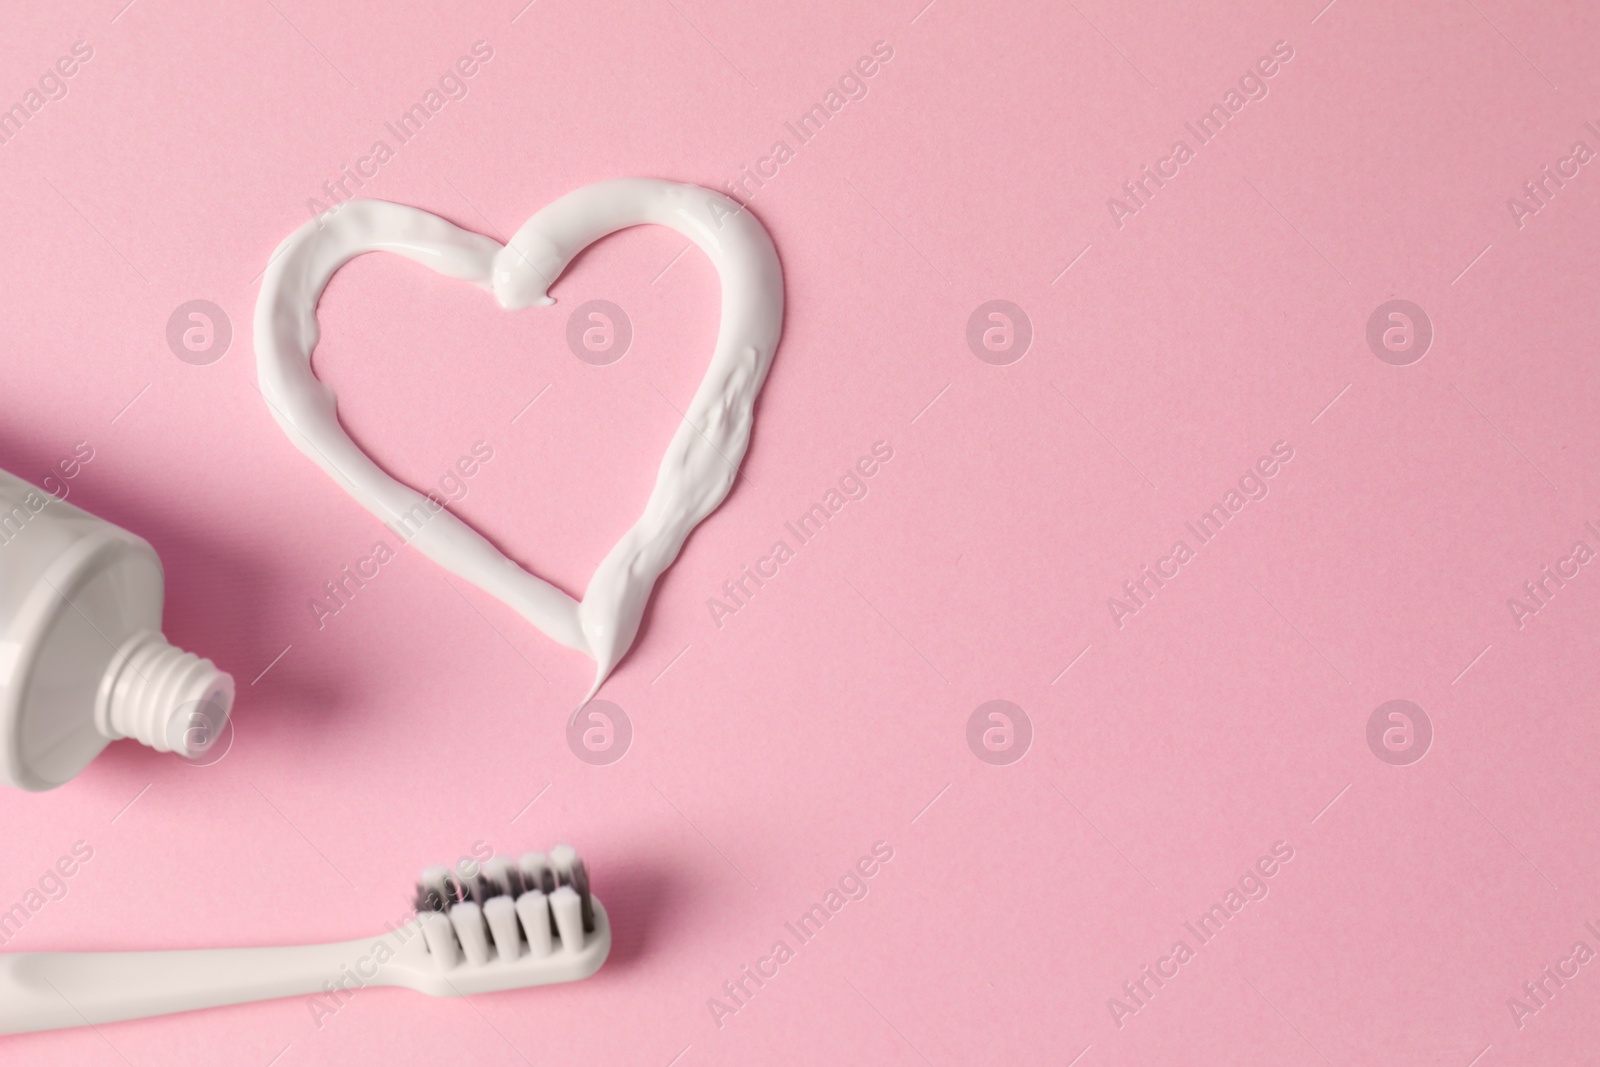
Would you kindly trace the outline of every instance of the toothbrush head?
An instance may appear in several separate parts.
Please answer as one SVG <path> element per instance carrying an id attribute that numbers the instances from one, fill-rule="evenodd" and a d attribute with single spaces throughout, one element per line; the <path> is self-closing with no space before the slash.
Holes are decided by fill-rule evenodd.
<path id="1" fill-rule="evenodd" d="M 384 980 L 438 996 L 453 996 L 583 979 L 598 970 L 610 952 L 611 932 L 605 911 L 591 893 L 587 868 L 571 846 L 558 845 L 547 854 L 527 853 L 514 863 L 507 857 L 494 857 L 472 876 L 437 865 L 423 871 L 415 889 L 416 921 L 398 930 L 407 934 L 401 948 L 383 966 Z"/>

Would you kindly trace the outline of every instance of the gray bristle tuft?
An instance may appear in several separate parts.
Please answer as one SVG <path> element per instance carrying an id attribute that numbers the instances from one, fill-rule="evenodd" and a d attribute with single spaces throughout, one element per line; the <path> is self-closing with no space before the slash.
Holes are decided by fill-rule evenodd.
<path id="1" fill-rule="evenodd" d="M 444 877 L 442 889 L 420 881 L 416 884 L 414 900 L 416 913 L 437 912 L 448 914 L 454 906 L 469 901 L 482 905 L 494 897 L 507 896 L 514 900 L 531 891 L 541 891 L 548 896 L 561 886 L 571 886 L 580 898 L 582 929 L 588 935 L 596 930 L 596 915 L 588 869 L 581 857 L 573 856 L 569 869 L 558 872 L 553 865 L 546 865 L 537 875 L 530 875 L 513 862 L 504 871 L 504 882 L 483 872 L 469 878 L 455 871 Z"/>
<path id="2" fill-rule="evenodd" d="M 583 928 L 586 933 L 593 933 L 595 929 L 595 920 L 589 880 L 586 866 L 580 857 L 573 861 L 571 876 L 571 884 L 580 897 Z"/>
<path id="3" fill-rule="evenodd" d="M 415 906 L 417 912 L 444 911 L 444 902 L 437 891 L 419 882 L 416 887 Z"/>

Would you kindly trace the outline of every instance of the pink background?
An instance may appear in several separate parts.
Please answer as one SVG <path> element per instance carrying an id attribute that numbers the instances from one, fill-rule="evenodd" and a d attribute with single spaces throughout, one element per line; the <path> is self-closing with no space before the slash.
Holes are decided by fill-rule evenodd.
<path id="1" fill-rule="evenodd" d="M 1585 5 L 1527 0 L 1020 4 L 742 4 L 724 0 L 399 5 L 95 0 L 6 15 L 0 96 L 9 105 L 80 38 L 95 54 L 0 153 L 6 384 L 0 466 L 37 481 L 80 440 L 94 448 L 71 499 L 150 538 L 167 564 L 169 637 L 231 669 L 241 685 L 232 750 L 205 768 L 121 742 L 57 792 L 0 795 L 0 909 L 18 901 L 80 839 L 94 856 L 5 948 L 54 950 L 298 943 L 373 935 L 404 913 L 415 871 L 471 852 L 578 844 L 618 930 L 611 963 L 581 984 L 451 1001 L 366 989 L 318 1027 L 303 999 L 5 1040 L 6 1064 L 675 1064 L 1573 1064 L 1600 1045 L 1600 962 L 1519 1021 L 1507 1003 L 1600 926 L 1594 713 L 1600 573 L 1587 566 L 1519 629 L 1506 602 L 1600 523 L 1600 400 L 1594 373 L 1600 175 L 1587 165 L 1519 228 L 1506 202 L 1600 123 L 1600 18 Z M 602 695 L 627 710 L 635 738 L 619 763 L 591 767 L 568 750 L 564 725 L 592 667 L 406 549 L 319 631 L 308 603 L 388 533 L 288 444 L 257 394 L 249 328 L 260 269 L 321 188 L 385 137 L 395 154 L 362 189 L 500 235 L 580 183 L 643 174 L 720 186 L 756 161 L 879 40 L 894 58 L 750 200 L 782 253 L 788 316 L 741 482 L 659 585 L 644 632 Z M 520 559 L 572 592 L 638 512 L 716 331 L 716 276 L 674 233 L 636 229 L 597 245 L 556 287 L 557 308 L 505 314 L 484 293 L 394 258 L 365 257 L 330 286 L 316 364 L 355 436 L 401 478 L 432 484 L 480 439 L 495 449 L 457 509 Z M 1119 629 L 1106 604 L 1280 440 L 1294 451 L 1269 488 Z M 1257 99 L 1119 229 L 1106 203 L 1280 40 L 1294 51 Z M 742 609 L 716 627 L 707 604 L 879 440 L 894 459 Z M 894 859 L 734 1015 L 707 1006 L 879 840 Z M 626 308 L 636 339 L 620 363 L 593 368 L 566 349 L 567 314 L 594 297 Z M 1392 367 L 1367 347 L 1367 317 L 1395 297 L 1424 307 L 1436 336 L 1421 362 Z M 167 348 L 168 315 L 197 297 L 225 308 L 236 336 L 219 362 L 190 366 Z M 968 316 L 995 297 L 1023 307 L 1035 334 L 1021 361 L 992 367 L 967 347 Z M 968 716 L 994 698 L 1020 704 L 1034 731 L 1024 759 L 992 767 L 967 747 Z M 1395 767 L 1367 746 L 1368 717 L 1396 697 L 1424 708 L 1435 733 L 1424 759 Z M 384 129 L 481 39 L 494 56 L 412 142 L 398 147 Z M 1209 945 L 1184 929 L 1278 841 L 1294 855 Z M 1108 1005 L 1181 939 L 1196 952 L 1135 1014 Z"/>

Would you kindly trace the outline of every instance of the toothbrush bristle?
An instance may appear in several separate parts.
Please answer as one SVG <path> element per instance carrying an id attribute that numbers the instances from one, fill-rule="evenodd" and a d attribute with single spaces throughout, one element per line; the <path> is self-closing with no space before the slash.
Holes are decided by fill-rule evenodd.
<path id="1" fill-rule="evenodd" d="M 587 870 L 582 859 L 574 857 L 571 869 L 571 884 L 580 896 L 583 927 L 585 933 L 593 933 L 595 929 L 595 920 Z"/>
<path id="2" fill-rule="evenodd" d="M 511 861 L 508 857 L 498 856 L 492 858 L 484 864 L 484 874 L 495 886 L 499 893 L 510 893 L 511 889 L 510 884 Z"/>
<path id="3" fill-rule="evenodd" d="M 419 919 L 433 912 L 449 919 L 444 927 L 434 927 L 428 943 L 440 966 L 446 969 L 457 965 L 463 955 L 468 965 L 487 965 L 496 959 L 514 960 L 525 951 L 539 957 L 554 951 L 578 951 L 596 928 L 589 874 L 583 861 L 570 846 L 558 845 L 549 854 L 527 853 L 517 862 L 493 857 L 475 876 L 469 877 L 437 867 L 429 868 L 417 884 L 415 898 Z M 433 949 L 432 938 L 448 937 L 449 945 L 441 951 Z M 508 902 L 486 909 L 485 905 L 506 897 Z"/>
<path id="4" fill-rule="evenodd" d="M 445 905 L 440 893 L 435 889 L 420 882 L 416 885 L 415 905 L 417 912 L 443 912 Z"/>

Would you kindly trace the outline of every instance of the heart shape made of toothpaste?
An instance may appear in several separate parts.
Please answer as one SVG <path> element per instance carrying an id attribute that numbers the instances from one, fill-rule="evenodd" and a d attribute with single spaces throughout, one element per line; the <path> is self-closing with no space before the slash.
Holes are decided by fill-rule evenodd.
<path id="1" fill-rule="evenodd" d="M 554 640 L 590 656 L 598 667 L 590 698 L 632 645 L 654 584 L 678 554 L 687 535 L 726 498 L 748 445 L 755 403 L 778 343 L 783 313 L 783 274 L 770 236 L 748 211 L 727 197 L 702 187 L 654 179 L 632 178 L 595 183 L 570 192 L 534 214 L 505 245 L 414 207 L 357 198 L 301 226 L 279 246 L 266 268 L 255 312 L 254 335 L 260 388 L 277 422 L 293 443 L 366 508 L 425 556 L 509 605 Z M 554 303 L 546 291 L 581 250 L 614 231 L 641 224 L 662 224 L 680 232 L 708 254 L 721 277 L 721 323 L 707 372 L 670 442 L 642 515 L 600 563 L 579 601 L 517 564 L 449 510 L 386 473 L 353 441 L 338 421 L 335 395 L 311 370 L 311 355 L 319 336 L 316 305 L 330 277 L 349 259 L 371 250 L 396 253 L 488 290 L 507 311 Z"/>

